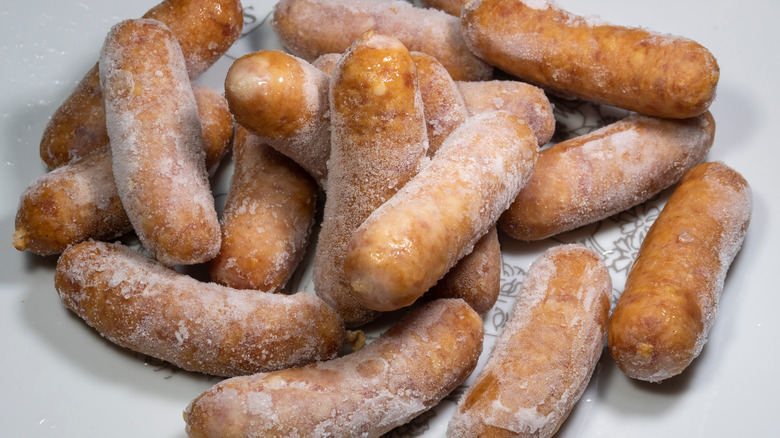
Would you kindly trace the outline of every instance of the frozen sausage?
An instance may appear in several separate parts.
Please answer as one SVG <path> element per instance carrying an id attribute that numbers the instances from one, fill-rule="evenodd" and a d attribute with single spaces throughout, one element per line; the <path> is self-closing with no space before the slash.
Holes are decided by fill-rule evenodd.
<path id="1" fill-rule="evenodd" d="M 187 434 L 192 437 L 301 436 L 356 437 L 378 437 L 397 426 L 407 423 L 436 404 L 467 378 L 475 367 L 482 349 L 483 327 L 481 318 L 461 300 L 437 300 L 412 311 L 368 346 L 344 357 L 299 368 L 229 379 L 204 392 L 189 405 L 185 413 Z"/>
<path id="2" fill-rule="evenodd" d="M 472 0 L 464 6 L 461 16 L 463 35 L 468 45 L 478 56 L 504 71 L 555 92 L 631 110 L 643 114 L 668 118 L 689 118 L 704 113 L 714 99 L 719 76 L 719 68 L 715 58 L 704 46 L 685 38 L 660 34 L 641 28 L 630 28 L 608 24 L 596 19 L 577 16 L 557 7 L 554 2 L 546 0 L 527 1 L 515 0 Z"/>
<path id="3" fill-rule="evenodd" d="M 220 248 L 220 229 L 204 161 L 203 138 L 196 103 L 180 47 L 170 30 L 158 21 L 150 19 L 126 20 L 114 26 L 107 36 L 100 58 L 100 74 L 105 104 L 107 128 L 110 140 L 113 172 L 119 195 L 129 219 L 145 248 L 159 260 L 168 265 L 202 263 L 215 257 Z"/>
<path id="4" fill-rule="evenodd" d="M 122 245 L 99 242 L 84 242 L 68 248 L 59 259 L 55 275 L 55 287 L 64 304 L 107 339 L 121 346 L 171 363 L 186 370 L 221 376 L 243 375 L 298 366 L 335 357 L 343 346 L 345 334 L 342 321 L 330 308 L 313 294 L 301 293 L 290 295 L 270 294 L 234 289 L 212 283 L 203 283 L 177 272 Z"/>

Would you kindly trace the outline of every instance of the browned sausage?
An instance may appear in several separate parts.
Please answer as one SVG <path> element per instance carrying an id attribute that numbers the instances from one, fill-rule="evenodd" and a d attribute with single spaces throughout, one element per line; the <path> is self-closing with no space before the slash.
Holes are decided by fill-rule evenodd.
<path id="1" fill-rule="evenodd" d="M 608 346 L 613 359 L 628 376 L 646 381 L 659 381 L 681 373 L 701 352 L 718 311 L 718 304 L 728 268 L 741 246 L 749 224 L 752 210 L 752 197 L 749 185 L 741 175 L 722 162 L 701 164 L 687 172 L 649 230 L 627 279 L 626 286 L 610 319 L 608 330 Z"/>
<path id="2" fill-rule="evenodd" d="M 437 300 L 413 311 L 366 347 L 344 357 L 299 368 L 230 379 L 218 384 L 195 399 L 186 410 L 187 433 L 193 438 L 212 437 L 283 436 L 378 437 L 397 426 L 404 424 L 436 404 L 470 375 L 482 350 L 483 326 L 480 317 L 461 300 Z"/>
<path id="3" fill-rule="evenodd" d="M 180 47 L 170 30 L 159 21 L 148 19 L 136 19 L 118 23 L 108 34 L 100 57 L 100 75 L 105 101 L 107 127 L 111 145 L 113 173 L 119 195 L 128 217 L 145 248 L 159 260 L 168 265 L 202 263 L 215 257 L 220 248 L 220 229 L 204 162 L 203 139 L 194 96 Z"/>
<path id="4" fill-rule="evenodd" d="M 492 67 L 475 56 L 465 45 L 457 18 L 437 10 L 417 8 L 405 1 L 395 0 L 378 2 L 371 0 L 353 0 L 346 2 L 339 0 L 282 0 L 275 5 L 273 27 L 283 44 L 295 55 L 310 61 L 323 54 L 344 52 L 364 31 L 371 30 L 397 38 L 411 51 L 418 51 L 434 56 L 445 66 L 455 80 L 484 80 L 492 75 Z"/>
<path id="5" fill-rule="evenodd" d="M 470 252 L 476 242 L 485 234 L 511 202 L 529 178 L 536 161 L 538 146 L 532 131 L 522 119 L 503 110 L 475 115 L 454 131 L 428 165 L 400 190 L 366 219 L 351 238 L 344 262 L 344 274 L 355 299 L 368 308 L 384 311 L 394 310 L 411 304 L 440 279 L 457 261 Z"/>
<path id="6" fill-rule="evenodd" d="M 26 250 L 39 255 L 59 254 L 70 245 L 89 239 L 108 240 L 132 231 L 132 227 L 119 197 L 112 169 L 110 150 L 106 146 L 84 158 L 58 168 L 34 181 L 22 194 L 15 220 L 14 245 L 18 250 Z M 193 87 L 203 132 L 206 168 L 213 169 L 218 165 L 228 150 L 233 134 L 233 120 L 224 98 L 210 87 Z"/>
<path id="7" fill-rule="evenodd" d="M 301 293 L 292 295 L 268 294 L 234 289 L 212 283 L 203 283 L 169 268 L 121 245 L 98 242 L 84 242 L 68 248 L 59 259 L 55 276 L 55 286 L 64 304 L 107 339 L 119 345 L 166 361 L 187 370 L 222 376 L 243 375 L 298 366 L 335 357 L 343 346 L 345 334 L 342 322 L 330 308 L 313 294 Z"/>
<path id="8" fill-rule="evenodd" d="M 222 232 L 222 244 L 219 254 L 209 264 L 209 272 L 213 281 L 239 289 L 255 289 L 274 293 L 286 284 L 305 252 L 314 220 L 317 186 L 311 176 L 289 159 L 265 144 L 258 138 L 239 126 L 234 143 L 235 166 L 221 222 Z"/>
<path id="9" fill-rule="evenodd" d="M 459 401 L 447 431 L 448 438 L 493 437 L 527 437 L 548 438 L 553 436 L 581 396 L 602 353 L 610 304 L 611 280 L 606 266 L 595 252 L 579 244 L 557 246 L 547 251 L 532 264 L 526 276 L 509 320 L 504 327 L 486 363 L 473 383 Z"/>
<path id="10" fill-rule="evenodd" d="M 608 217 L 645 201 L 678 181 L 684 172 L 702 161 L 710 149 L 714 139 L 715 123 L 710 112 L 694 118 L 682 120 L 664 119 L 638 115 L 633 115 L 585 135 L 562 142 L 540 152 L 536 169 L 528 183 L 499 221 L 500 228 L 513 238 L 521 240 L 540 240 Z"/>
<path id="11" fill-rule="evenodd" d="M 349 239 L 366 217 L 394 194 L 416 174 L 428 147 L 427 135 L 415 64 L 408 50 L 396 39 L 369 31 L 358 40 L 344 56 L 334 71 L 330 89 L 330 100 L 332 131 L 332 146 L 323 221 L 317 244 L 314 262 L 314 281 L 316 293 L 337 310 L 349 327 L 358 326 L 375 318 L 379 313 L 362 305 L 354 299 L 348 283 L 344 277 L 343 265 Z"/>
<path id="12" fill-rule="evenodd" d="M 696 116 L 707 110 L 714 98 L 719 76 L 719 69 L 716 59 L 706 48 L 689 39 L 656 33 L 640 28 L 621 27 L 574 15 L 556 6 L 553 1 L 491 0 L 472 0 L 464 6 L 461 16 L 463 35 L 473 52 L 500 69 L 548 89 L 587 100 L 611 105 L 654 116 L 670 118 L 687 118 Z"/>

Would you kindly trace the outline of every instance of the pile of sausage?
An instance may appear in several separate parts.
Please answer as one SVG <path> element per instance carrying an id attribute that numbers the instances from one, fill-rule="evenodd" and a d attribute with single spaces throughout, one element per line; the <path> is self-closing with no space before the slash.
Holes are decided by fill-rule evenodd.
<path id="1" fill-rule="evenodd" d="M 499 229 L 518 241 L 540 240 L 603 219 L 641 203 L 677 183 L 675 190 L 646 236 L 620 299 L 610 316 L 611 277 L 599 255 L 579 244 L 552 247 L 531 265 L 512 313 L 487 362 L 458 403 L 447 436 L 553 436 L 583 392 L 605 346 L 627 376 L 656 382 L 681 373 L 700 352 L 714 320 L 726 273 L 743 240 L 751 217 L 751 191 L 743 177 L 722 162 L 702 163 L 714 141 L 715 122 L 709 111 L 720 75 L 715 57 L 695 41 L 578 17 L 545 0 L 427 0 L 423 9 L 402 1 L 282 0 L 274 8 L 273 28 L 288 51 L 259 51 L 236 59 L 225 78 L 225 96 L 191 83 L 237 40 L 243 23 L 239 0 L 165 0 L 139 19 L 122 21 L 108 32 L 98 63 L 52 117 L 41 142 L 41 157 L 52 170 L 25 190 L 17 212 L 14 247 L 41 255 L 60 254 L 54 284 L 64 304 L 112 342 L 190 370 L 228 378 L 196 398 L 185 411 L 186 429 L 191 436 L 379 436 L 436 405 L 475 370 L 483 341 L 482 318 L 497 301 L 500 277 Z M 553 136 L 555 121 L 547 92 L 628 109 L 632 115 L 591 133 L 541 149 Z M 278 294 L 304 256 L 322 196 L 325 202 L 314 257 L 314 294 Z M 404 308 L 411 309 L 375 342 L 346 354 L 346 340 L 382 313 Z M 218 219 L 208 179 L 232 143 L 235 168 L 222 218 Z M 176 265 L 206 264 L 213 283 L 204 283 L 173 270 Z M 136 233 L 148 255 L 108 241 L 132 231 Z M 493 80 L 495 67 L 518 79 Z"/>

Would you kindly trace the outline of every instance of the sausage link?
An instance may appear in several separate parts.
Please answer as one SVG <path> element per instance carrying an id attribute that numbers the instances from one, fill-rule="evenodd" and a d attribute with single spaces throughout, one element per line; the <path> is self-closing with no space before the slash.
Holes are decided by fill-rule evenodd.
<path id="1" fill-rule="evenodd" d="M 371 212 L 388 199 L 416 174 L 428 147 L 426 129 L 415 64 L 408 50 L 396 39 L 369 31 L 361 37 L 343 57 L 333 74 L 330 90 L 330 100 L 332 131 L 332 146 L 323 219 L 314 259 L 314 283 L 317 294 L 337 310 L 348 326 L 358 326 L 378 317 L 378 312 L 366 308 L 354 299 L 344 275 L 343 266 L 349 240 L 356 229 Z"/>
<path id="2" fill-rule="evenodd" d="M 15 220 L 14 245 L 20 251 L 26 250 L 39 255 L 59 254 L 70 245 L 90 239 L 108 240 L 132 231 L 132 226 L 119 197 L 113 174 L 110 150 L 106 147 L 96 151 L 84 158 L 58 168 L 34 181 L 21 196 Z M 203 133 L 206 168 L 215 169 L 228 151 L 233 134 L 233 120 L 224 98 L 210 87 L 193 87 Z"/>
<path id="3" fill-rule="evenodd" d="M 685 120 L 661 119 L 639 115 L 633 115 L 588 134 L 562 142 L 541 151 L 534 174 L 509 208 L 500 218 L 499 227 L 510 236 L 519 240 L 539 240 L 601 220 L 645 201 L 678 181 L 686 171 L 702 161 L 712 146 L 715 132 L 715 123 L 710 112 Z"/>
<path id="4" fill-rule="evenodd" d="M 330 144 L 328 90 L 329 76 L 305 61 L 280 51 L 260 51 L 240 57 L 231 65 L 225 80 L 225 93 L 232 112 L 238 122 L 269 145 L 287 156 L 309 172 L 323 186 L 327 175 L 327 163 L 330 153 Z"/>
<path id="5" fill-rule="evenodd" d="M 344 52 L 364 31 L 371 30 L 397 38 L 411 51 L 419 51 L 433 56 L 439 60 L 456 80 L 485 80 L 492 76 L 492 67 L 472 54 L 466 46 L 462 36 L 458 19 L 440 11 L 429 9 L 417 8 L 405 1 L 395 0 L 378 2 L 371 0 L 354 0 L 347 2 L 340 0 L 282 0 L 276 4 L 274 11 L 273 28 L 287 49 L 297 56 L 311 61 L 323 54 Z"/>
<path id="6" fill-rule="evenodd" d="M 480 57 L 502 70 L 553 91 L 654 116 L 669 118 L 690 118 L 703 113 L 714 100 L 720 69 L 713 55 L 701 45 L 688 39 L 655 33 L 639 28 L 621 27 L 574 15 L 557 7 L 552 1 L 490 0 L 472 0 L 464 6 L 461 17 L 463 35 L 469 47 Z"/>
<path id="7" fill-rule="evenodd" d="M 144 17 L 158 20 L 170 28 L 182 48 L 190 79 L 195 79 L 226 52 L 239 37 L 243 26 L 242 6 L 239 0 L 165 0 L 147 12 Z M 96 149 L 107 147 L 109 139 L 106 129 L 106 119 L 97 63 L 83 78 L 72 93 L 55 112 L 45 129 L 40 145 L 40 155 L 45 164 L 52 169 L 87 156 Z"/>
<path id="8" fill-rule="evenodd" d="M 121 346 L 171 363 L 186 370 L 221 376 L 243 375 L 298 366 L 335 357 L 343 346 L 345 335 L 342 320 L 324 303 L 312 294 L 301 293 L 292 295 L 268 294 L 234 289 L 212 283 L 203 283 L 169 268 L 121 245 L 98 242 L 85 242 L 69 247 L 60 257 L 55 274 L 55 286 L 64 304 L 107 339 Z"/>
<path id="9" fill-rule="evenodd" d="M 289 159 L 263 143 L 260 139 L 239 126 L 234 144 L 235 167 L 221 221 L 222 231 L 222 244 L 219 254 L 209 264 L 211 279 L 221 284 L 240 289 L 254 289 L 272 292 L 280 290 L 287 282 L 304 255 L 314 220 L 317 192 L 317 185 L 310 175 Z"/>
<path id="10" fill-rule="evenodd" d="M 475 367 L 482 349 L 483 325 L 478 315 L 461 300 L 437 300 L 412 311 L 368 346 L 346 356 L 300 368 L 229 379 L 221 382 L 195 399 L 187 408 L 185 415 L 187 433 L 192 437 L 303 436 L 356 437 L 378 437 L 397 426 L 404 424 L 436 404 L 467 378 Z"/>
<path id="11" fill-rule="evenodd" d="M 700 164 L 687 172 L 649 230 L 627 279 L 625 289 L 614 310 L 608 327 L 608 344 L 611 355 L 619 367 L 630 377 L 654 382 L 680 374 L 701 352 L 718 311 L 718 304 L 728 269 L 741 246 L 750 221 L 752 206 L 752 194 L 747 182 L 739 173 L 720 162 Z"/>
<path id="12" fill-rule="evenodd" d="M 370 215 L 351 238 L 344 262 L 344 274 L 355 299 L 368 308 L 383 311 L 394 310 L 411 304 L 440 279 L 459 260 L 471 251 L 475 243 L 485 234 L 511 202 L 530 176 L 536 160 L 538 147 L 535 137 L 526 123 L 518 117 L 504 111 L 495 111 L 474 116 L 454 131 L 428 165 L 394 196 Z"/>
<path id="13" fill-rule="evenodd" d="M 468 114 L 465 103 L 455 83 L 442 64 L 432 56 L 419 52 L 412 52 L 412 57 L 417 67 L 424 112 L 426 123 L 429 146 L 427 156 L 432 157 L 451 133 L 466 120 Z"/>
<path id="14" fill-rule="evenodd" d="M 195 100 L 179 45 L 170 30 L 158 21 L 149 19 L 126 20 L 114 26 L 105 41 L 100 60 L 101 84 L 104 92 L 107 126 L 111 145 L 113 172 L 119 195 L 129 219 L 144 246 L 159 260 L 168 265 L 202 263 L 215 257 L 220 248 L 220 229 L 204 162 L 203 139 Z"/>
<path id="15" fill-rule="evenodd" d="M 460 399 L 447 431 L 447 437 L 552 437 L 581 396 L 602 353 L 610 304 L 611 280 L 606 266 L 596 253 L 582 245 L 574 244 L 555 247 L 547 251 L 531 265 L 510 318 L 501 332 L 487 361 L 474 382 Z"/>

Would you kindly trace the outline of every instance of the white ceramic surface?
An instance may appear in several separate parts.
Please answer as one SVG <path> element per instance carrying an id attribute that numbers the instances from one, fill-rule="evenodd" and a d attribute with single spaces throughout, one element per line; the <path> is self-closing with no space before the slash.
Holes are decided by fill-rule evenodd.
<path id="1" fill-rule="evenodd" d="M 112 345 L 63 307 L 52 285 L 56 257 L 41 257 L 18 252 L 10 245 L 18 199 L 24 188 L 45 171 L 38 154 L 39 140 L 49 117 L 94 62 L 107 30 L 120 19 L 141 16 L 156 0 L 129 2 L 28 0 L 0 5 L 0 212 L 0 300 L 0 370 L 5 377 L 0 396 L 0 437 L 184 437 L 182 411 L 190 400 L 219 380 L 179 370 Z M 777 379 L 780 295 L 774 293 L 778 262 L 780 199 L 777 193 L 779 177 L 775 102 L 780 101 L 780 87 L 775 79 L 780 68 L 780 28 L 772 22 L 780 12 L 780 3 L 774 0 L 706 1 L 661 0 L 640 2 L 558 0 L 559 5 L 581 15 L 597 15 L 610 22 L 686 36 L 708 47 L 719 60 L 721 75 L 718 96 L 711 109 L 717 122 L 716 141 L 707 160 L 720 160 L 744 174 L 755 194 L 753 219 L 744 245 L 727 278 L 719 316 L 703 353 L 684 374 L 659 385 L 628 380 L 605 353 L 584 396 L 557 436 L 566 437 L 776 437 L 775 415 L 780 384 Z M 505 319 L 526 269 L 546 248 L 563 242 L 580 241 L 597 250 L 609 265 L 617 297 L 642 236 L 668 196 L 668 190 L 659 197 L 615 217 L 556 238 L 533 244 L 521 244 L 502 237 L 504 264 L 502 295 L 496 307 L 486 316 L 486 353 Z M 222 90 L 225 73 L 234 58 L 256 50 L 280 47 L 267 22 L 274 1 L 245 0 L 245 36 L 197 82 Z M 438 407 L 389 435 L 442 437 L 460 388 Z M 559 107 L 560 122 L 578 133 L 604 121 L 598 107 Z M 294 279 L 301 288 L 311 290 L 309 264 Z M 217 191 L 224 190 L 230 173 L 229 163 L 216 179 Z"/>

